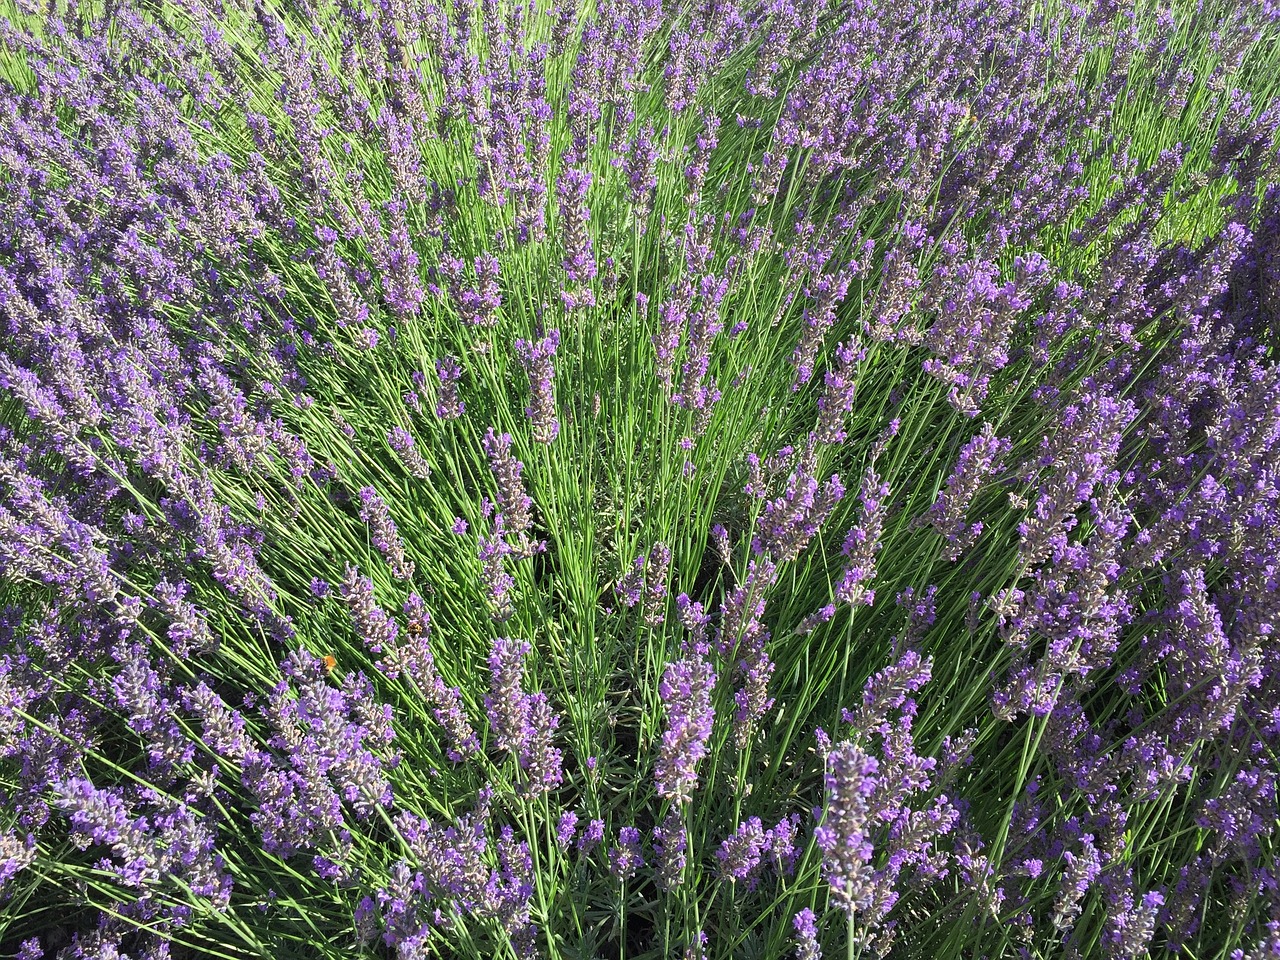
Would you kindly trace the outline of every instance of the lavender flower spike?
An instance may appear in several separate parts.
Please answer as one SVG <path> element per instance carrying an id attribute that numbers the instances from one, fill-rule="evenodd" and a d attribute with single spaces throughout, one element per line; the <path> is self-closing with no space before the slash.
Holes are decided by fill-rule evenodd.
<path id="1" fill-rule="evenodd" d="M 818 930 L 815 916 L 811 908 L 804 908 L 796 914 L 793 920 L 793 926 L 795 931 L 794 942 L 796 949 L 796 960 L 821 960 L 822 955 L 820 946 L 818 942 Z"/>
<path id="2" fill-rule="evenodd" d="M 498 637 L 494 640 L 488 663 L 491 676 L 491 694 L 485 697 L 484 704 L 498 748 L 511 752 L 518 748 L 529 725 L 531 705 L 529 696 L 522 689 L 524 658 L 531 650 L 529 642 Z"/>
<path id="3" fill-rule="evenodd" d="M 954 561 L 969 547 L 982 531 L 982 523 L 966 524 L 966 514 L 975 496 L 991 473 L 999 468 L 1001 458 L 1012 447 L 1008 441 L 996 436 L 991 424 L 987 422 L 961 451 L 951 474 L 924 518 L 947 541 L 942 553 L 945 559 Z"/>
<path id="4" fill-rule="evenodd" d="M 364 487 L 359 492 L 360 507 L 359 518 L 368 524 L 374 545 L 387 559 L 394 577 L 399 580 L 409 580 L 413 576 L 415 565 L 407 559 L 404 545 L 386 504 L 373 487 Z"/>
<path id="5" fill-rule="evenodd" d="M 462 376 L 462 369 L 457 359 L 452 356 L 446 356 L 437 360 L 435 364 L 439 385 L 435 411 L 438 418 L 444 420 L 458 419 L 465 411 L 465 405 L 459 397 L 458 384 Z"/>
<path id="6" fill-rule="evenodd" d="M 555 788 L 562 780 L 562 753 L 551 743 L 560 718 L 554 714 L 545 693 L 526 694 L 522 688 L 524 659 L 532 648 L 526 641 L 496 638 L 488 661 L 491 674 L 491 694 L 485 698 L 485 707 L 499 748 L 516 754 L 519 766 L 527 775 L 521 790 L 527 795 L 536 796 Z"/>
<path id="7" fill-rule="evenodd" d="M 851 916 L 870 907 L 876 898 L 874 869 L 871 864 L 873 849 L 869 834 L 872 812 L 871 798 L 877 788 L 878 762 L 851 740 L 834 747 L 827 756 L 825 780 L 826 804 L 821 821 L 814 831 L 815 840 L 823 855 L 822 871 L 831 888 L 833 902 Z"/>
<path id="8" fill-rule="evenodd" d="M 641 850 L 640 832 L 637 828 L 628 826 L 620 829 L 618 846 L 612 849 L 609 854 L 609 870 L 619 880 L 625 880 L 634 876 L 639 868 L 645 863 Z"/>
<path id="9" fill-rule="evenodd" d="M 497 484 L 497 510 L 504 519 L 506 540 L 516 558 L 527 557 L 540 550 L 541 545 L 530 540 L 529 534 L 533 523 L 532 512 L 533 500 L 526 494 L 522 478 L 523 464 L 511 455 L 512 437 L 508 434 L 497 434 L 490 427 L 483 440 L 483 446 Z"/>
<path id="10" fill-rule="evenodd" d="M 711 693 L 715 683 L 715 674 L 709 662 L 697 656 L 668 664 L 659 686 L 659 692 L 667 711 L 667 728 L 663 733 L 655 773 L 658 794 L 677 803 L 689 803 L 692 790 L 698 785 L 697 765 L 708 753 L 707 743 L 712 732 L 714 709 L 711 703 Z"/>
<path id="11" fill-rule="evenodd" d="M 861 506 L 860 522 L 848 531 L 841 550 L 848 561 L 836 589 L 836 599 L 854 606 L 864 604 L 869 606 L 874 602 L 875 590 L 867 588 L 876 575 L 876 555 L 879 549 L 885 514 L 885 501 L 889 494 L 888 484 L 880 483 L 873 464 L 865 471 L 860 494 Z"/>
<path id="12" fill-rule="evenodd" d="M 516 353 L 529 379 L 532 401 L 525 411 L 533 424 L 533 438 L 540 443 L 550 443 L 559 434 L 560 424 L 556 417 L 553 380 L 554 374 L 552 360 L 560 341 L 559 329 L 552 329 L 542 340 L 532 341 L 518 339 L 515 343 Z"/>

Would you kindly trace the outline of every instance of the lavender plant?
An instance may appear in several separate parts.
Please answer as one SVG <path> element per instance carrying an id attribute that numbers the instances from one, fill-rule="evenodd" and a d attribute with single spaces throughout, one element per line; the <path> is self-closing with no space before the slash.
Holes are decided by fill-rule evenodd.
<path id="1" fill-rule="evenodd" d="M 1280 8 L 1273 2 L 778 0 L 700 4 L 362 0 L 128 0 L 38 5 L 15 0 L 0 15 L 0 957 L 389 957 L 1264 957 L 1280 951 L 1276 750 L 1280 749 L 1280 492 Z"/>

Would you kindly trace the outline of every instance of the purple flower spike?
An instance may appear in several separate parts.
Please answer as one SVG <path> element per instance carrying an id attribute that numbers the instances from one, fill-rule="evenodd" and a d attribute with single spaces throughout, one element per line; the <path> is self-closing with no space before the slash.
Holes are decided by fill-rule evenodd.
<path id="1" fill-rule="evenodd" d="M 848 561 L 835 591 L 837 599 L 852 606 L 874 604 L 875 591 L 867 586 L 874 581 L 876 573 L 876 559 L 885 517 L 886 500 L 889 494 L 889 484 L 881 483 L 872 463 L 865 472 L 859 494 L 861 505 L 860 522 L 848 531 L 841 550 Z"/>
<path id="2" fill-rule="evenodd" d="M 373 487 L 364 487 L 359 491 L 360 509 L 360 519 L 367 523 L 374 545 L 388 561 L 393 575 L 400 580 L 408 580 L 412 578 L 416 566 L 407 558 L 404 545 L 386 504 Z"/>
<path id="3" fill-rule="evenodd" d="M 497 509 L 503 520 L 505 539 L 516 559 L 529 556 L 542 549 L 543 545 L 529 539 L 533 521 L 532 513 L 533 501 L 526 493 L 522 479 L 524 465 L 511 454 L 513 440 L 510 434 L 496 434 L 490 427 L 483 440 L 483 446 L 497 485 Z"/>
<path id="4" fill-rule="evenodd" d="M 711 693 L 715 683 L 715 674 L 709 662 L 695 656 L 668 664 L 659 686 L 659 693 L 667 713 L 667 727 L 663 734 L 655 771 L 658 795 L 679 803 L 688 803 L 698 782 L 697 765 L 709 753 L 707 744 L 712 732 L 714 712 L 711 702 Z"/>
<path id="5" fill-rule="evenodd" d="M 545 693 L 526 694 L 522 687 L 525 657 L 531 652 L 531 645 L 524 641 L 496 637 L 488 662 L 491 675 L 491 694 L 485 698 L 486 711 L 499 748 L 516 755 L 519 766 L 526 775 L 520 790 L 534 797 L 554 789 L 562 781 L 562 752 L 551 744 L 560 719 L 553 713 Z"/>
<path id="6" fill-rule="evenodd" d="M 687 860 L 685 855 L 687 844 L 684 824 L 677 809 L 672 809 L 662 823 L 653 829 L 654 852 L 657 859 L 657 874 L 659 884 L 663 890 L 672 891 L 683 882 L 683 875 Z"/>
<path id="7" fill-rule="evenodd" d="M 534 439 L 541 443 L 550 443 L 558 435 L 560 427 L 556 414 L 553 380 L 554 374 L 552 360 L 560 341 L 559 329 L 552 329 L 542 340 L 532 341 L 517 339 L 514 344 L 517 356 L 529 379 L 532 401 L 525 411 L 532 423 Z"/>
<path id="8" fill-rule="evenodd" d="M 604 821 L 599 819 L 591 819 L 578 840 L 578 846 L 580 853 L 584 856 L 589 855 L 604 839 Z"/>
<path id="9" fill-rule="evenodd" d="M 748 891 L 756 889 L 759 879 L 759 875 L 767 845 L 766 833 L 759 817 L 751 817 L 740 825 L 734 834 L 722 842 L 715 855 L 720 864 L 720 874 L 731 881 L 744 883 Z"/>
<path id="10" fill-rule="evenodd" d="M 634 876 L 638 870 L 645 862 L 641 848 L 641 835 L 637 828 L 629 826 L 620 829 L 618 845 L 611 850 L 609 856 L 609 868 L 612 875 L 620 880 L 626 880 Z"/>
<path id="11" fill-rule="evenodd" d="M 437 403 L 435 410 L 437 417 L 443 420 L 450 420 L 460 418 L 465 411 L 465 404 L 459 399 L 458 384 L 462 376 L 462 369 L 457 359 L 452 356 L 446 356 L 436 361 L 435 367 L 439 383 Z"/>
<path id="12" fill-rule="evenodd" d="M 795 931 L 793 942 L 796 949 L 796 960 L 821 960 L 822 954 L 818 940 L 818 929 L 815 915 L 810 908 L 804 908 L 796 914 L 793 920 L 793 927 Z"/>

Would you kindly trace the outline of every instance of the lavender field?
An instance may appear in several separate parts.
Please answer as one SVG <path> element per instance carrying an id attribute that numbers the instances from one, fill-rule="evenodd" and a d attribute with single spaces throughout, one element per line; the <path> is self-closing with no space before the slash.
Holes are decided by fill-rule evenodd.
<path id="1" fill-rule="evenodd" d="M 0 0 L 0 959 L 736 960 L 1066 958 L 1280 959 L 1280 0 Z"/>

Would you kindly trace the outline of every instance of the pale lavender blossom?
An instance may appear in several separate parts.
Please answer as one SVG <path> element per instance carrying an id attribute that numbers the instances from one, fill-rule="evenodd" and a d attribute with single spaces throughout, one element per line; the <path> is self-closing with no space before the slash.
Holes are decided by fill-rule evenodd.
<path id="1" fill-rule="evenodd" d="M 440 259 L 438 270 L 445 277 L 450 297 L 464 323 L 472 326 L 490 328 L 498 323 L 498 312 L 503 302 L 499 282 L 501 269 L 498 259 L 490 253 L 481 253 L 474 258 L 470 272 L 475 279 L 474 285 L 469 284 L 467 264 L 462 260 L 446 253 Z M 449 366 L 450 379 L 456 380 L 454 367 Z M 441 373 L 442 385 L 446 375 Z M 453 416 L 451 412 L 443 418 Z M 456 409 L 461 413 L 461 406 Z"/>
<path id="2" fill-rule="evenodd" d="M 947 541 L 942 553 L 946 560 L 955 560 L 974 542 L 983 529 L 982 522 L 970 524 L 966 522 L 966 514 L 976 495 L 992 473 L 999 468 L 1001 459 L 1010 449 L 1010 442 L 996 436 L 991 423 L 986 423 L 978 434 L 963 447 L 952 471 L 924 519 Z"/>
<path id="3" fill-rule="evenodd" d="M 560 331 L 552 328 L 542 339 L 531 341 L 517 338 L 514 346 L 518 358 L 528 377 L 532 402 L 524 409 L 531 422 L 533 439 L 541 443 L 550 443 L 559 434 L 560 424 L 556 416 L 552 359 L 560 342 Z"/>
<path id="4" fill-rule="evenodd" d="M 359 490 L 360 510 L 360 519 L 368 524 L 373 544 L 388 561 L 393 575 L 400 580 L 410 580 L 416 567 L 407 557 L 405 547 L 386 504 L 373 487 L 364 487 Z"/>
<path id="5" fill-rule="evenodd" d="M 516 583 L 506 566 L 507 557 L 513 552 L 506 535 L 506 521 L 503 514 L 495 511 L 493 505 L 487 500 L 482 503 L 482 516 L 490 522 L 490 533 L 478 533 L 478 556 L 482 569 L 482 582 L 489 604 L 491 615 L 497 622 L 504 622 L 514 614 L 515 608 L 509 597 Z"/>
<path id="6" fill-rule="evenodd" d="M 490 693 L 483 701 L 498 748 L 515 755 L 524 777 L 519 789 L 527 795 L 536 796 L 558 787 L 562 779 L 562 752 L 553 745 L 553 736 L 561 720 L 552 710 L 545 692 L 526 693 L 522 686 L 525 670 L 525 659 L 532 649 L 529 642 L 498 637 L 494 640 L 488 663 L 491 676 Z"/>
<path id="7" fill-rule="evenodd" d="M 417 446 L 412 435 L 402 427 L 393 427 L 388 434 L 388 442 L 391 447 L 398 455 L 405 466 L 414 478 L 425 481 L 431 477 L 431 468 Z"/>
<path id="8" fill-rule="evenodd" d="M 4 887 L 14 876 L 34 863 L 36 858 L 35 835 L 19 836 L 15 831 L 7 830 L 0 833 L 0 896 L 4 891 Z"/>
<path id="9" fill-rule="evenodd" d="M 636 557 L 629 572 L 621 578 L 615 587 L 615 591 L 624 606 L 631 608 L 642 605 L 642 619 L 646 626 L 657 627 L 665 621 L 665 603 L 667 595 L 667 580 L 671 558 L 671 551 L 663 542 L 655 541 L 648 555 L 642 554 Z"/>
<path id="10" fill-rule="evenodd" d="M 460 418 L 465 411 L 465 404 L 459 399 L 458 384 L 462 375 L 462 369 L 457 359 L 452 356 L 446 356 L 437 360 L 435 364 L 438 380 L 437 404 L 435 410 L 437 417 L 443 420 L 450 420 Z"/>
<path id="11" fill-rule="evenodd" d="M 523 691 L 524 660 L 532 648 L 527 641 L 499 637 L 494 639 L 488 662 L 491 692 L 485 697 L 484 704 L 497 747 L 505 751 L 512 752 L 518 750 L 530 725 L 531 698 Z"/>
<path id="12" fill-rule="evenodd" d="M 524 465 L 511 454 L 512 438 L 509 434 L 497 434 L 490 427 L 483 439 L 483 446 L 496 482 L 497 490 L 496 508 L 503 518 L 505 539 L 516 558 L 527 557 L 543 548 L 543 544 L 529 539 L 533 522 L 532 513 L 533 501 L 526 493 L 522 477 Z"/>
<path id="13" fill-rule="evenodd" d="M 768 845 L 765 831 L 759 817 L 752 817 L 739 825 L 734 834 L 724 840 L 715 853 L 721 875 L 735 883 L 744 883 L 748 891 L 754 890 L 758 883 L 764 855 Z"/>
<path id="14" fill-rule="evenodd" d="M 860 504 L 860 522 L 851 527 L 845 538 L 841 552 L 848 559 L 835 591 L 836 599 L 853 606 L 874 604 L 875 590 L 869 587 L 876 577 L 876 560 L 884 523 L 886 506 L 885 501 L 889 494 L 889 485 L 881 482 L 872 463 L 864 474 L 859 494 Z"/>
<path id="15" fill-rule="evenodd" d="M 815 916 L 812 909 L 805 907 L 794 916 L 792 925 L 795 931 L 793 941 L 796 951 L 796 960 L 821 960 L 822 954 L 818 939 L 818 928 Z"/>
<path id="16" fill-rule="evenodd" d="M 387 649 L 393 649 L 400 628 L 377 603 L 372 582 L 369 578 L 361 576 L 357 568 L 349 564 L 345 568 L 344 580 L 339 587 L 339 593 L 347 606 L 358 636 L 371 652 L 380 653 Z"/>
<path id="17" fill-rule="evenodd" d="M 834 348 L 835 362 L 824 375 L 823 391 L 818 401 L 818 419 L 813 433 L 817 442 L 825 444 L 839 444 L 847 440 L 846 423 L 848 415 L 852 410 L 857 388 L 857 366 L 866 358 L 866 348 L 854 338 Z"/>
<path id="18" fill-rule="evenodd" d="M 715 684 L 715 673 L 710 663 L 700 657 L 695 656 L 668 664 L 659 685 L 659 693 L 667 713 L 667 724 L 662 736 L 655 768 L 658 795 L 680 804 L 689 802 L 698 782 L 697 766 L 707 755 L 714 717 L 711 694 Z"/>
<path id="19" fill-rule="evenodd" d="M 673 808 L 661 824 L 655 827 L 653 831 L 654 854 L 657 859 L 657 876 L 660 887 L 667 891 L 673 890 L 683 882 L 686 863 L 686 851 L 687 845 L 685 827 L 677 808 Z"/>
<path id="20" fill-rule="evenodd" d="M 445 752 L 451 761 L 457 763 L 478 752 L 479 742 L 466 716 L 459 687 L 448 687 L 439 673 L 430 643 L 431 619 L 420 597 L 413 593 L 403 606 L 408 619 L 408 629 L 381 645 L 378 665 L 383 674 L 393 680 L 403 675 L 410 679 L 431 707 L 432 714 L 445 732 L 449 744 Z"/>
<path id="21" fill-rule="evenodd" d="M 618 879 L 624 881 L 631 878 L 645 862 L 642 852 L 640 831 L 636 827 L 626 826 L 619 831 L 618 844 L 609 851 L 609 869 L 611 874 Z"/>
<path id="22" fill-rule="evenodd" d="M 797 559 L 846 492 L 840 477 L 834 474 L 822 485 L 812 474 L 812 444 L 810 449 L 799 457 L 797 465 L 788 478 L 782 495 L 764 503 L 752 542 L 752 549 L 758 555 L 767 553 L 775 563 L 785 563 Z"/>

